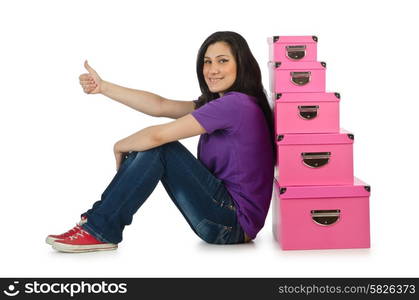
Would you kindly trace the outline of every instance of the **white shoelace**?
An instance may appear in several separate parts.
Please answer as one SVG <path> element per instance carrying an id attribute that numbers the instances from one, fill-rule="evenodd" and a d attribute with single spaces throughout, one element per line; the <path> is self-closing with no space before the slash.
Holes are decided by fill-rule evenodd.
<path id="1" fill-rule="evenodd" d="M 77 232 L 79 229 L 80 227 L 77 223 L 76 226 L 71 229 L 65 233 L 61 235 L 65 236 L 69 236 L 72 235 L 73 232 Z"/>
<path id="2" fill-rule="evenodd" d="M 74 240 L 79 238 L 80 237 L 84 237 L 84 234 L 88 234 L 87 232 L 82 229 L 75 234 L 69 237 L 70 240 Z"/>

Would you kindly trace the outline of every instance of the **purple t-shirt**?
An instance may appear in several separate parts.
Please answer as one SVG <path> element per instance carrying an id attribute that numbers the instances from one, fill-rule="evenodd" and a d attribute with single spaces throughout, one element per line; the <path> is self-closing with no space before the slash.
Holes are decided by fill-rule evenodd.
<path id="1" fill-rule="evenodd" d="M 198 147 L 198 159 L 209 169 L 211 173 L 223 182 L 236 205 L 238 219 L 243 229 L 250 238 L 254 239 L 263 226 L 269 209 L 272 192 L 274 171 L 270 133 L 262 111 L 258 105 L 256 98 L 239 92 L 227 92 L 222 97 L 212 100 L 191 113 L 207 132 L 200 136 Z"/>

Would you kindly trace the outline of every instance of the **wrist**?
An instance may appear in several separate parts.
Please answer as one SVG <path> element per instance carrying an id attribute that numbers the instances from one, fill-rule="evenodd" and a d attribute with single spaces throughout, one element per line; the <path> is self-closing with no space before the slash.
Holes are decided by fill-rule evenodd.
<path id="1" fill-rule="evenodd" d="M 110 83 L 104 80 L 101 80 L 100 89 L 100 93 L 104 95 L 105 95 L 105 94 L 109 89 L 109 87 Z"/>

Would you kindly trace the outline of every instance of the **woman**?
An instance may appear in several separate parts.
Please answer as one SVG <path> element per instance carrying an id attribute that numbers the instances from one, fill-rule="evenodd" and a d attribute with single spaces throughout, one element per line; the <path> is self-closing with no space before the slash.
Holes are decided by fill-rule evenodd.
<path id="1" fill-rule="evenodd" d="M 216 32 L 206 39 L 198 52 L 197 61 L 197 75 L 202 94 L 196 101 L 180 101 L 170 100 L 148 92 L 126 88 L 104 81 L 85 61 L 85 68 L 90 72 L 79 76 L 80 83 L 85 93 L 90 94 L 100 93 L 125 105 L 152 116 L 174 118 L 173 122 L 146 128 L 117 142 L 114 147 L 117 173 L 99 200 L 87 211 L 81 215 L 81 219 L 77 226 L 62 235 L 49 235 L 46 240 L 56 250 L 66 252 L 83 252 L 115 249 L 122 240 L 122 233 L 125 226 L 131 224 L 133 216 L 160 181 L 195 233 L 206 242 L 217 244 L 231 244 L 248 242 L 254 238 L 263 226 L 269 207 L 272 190 L 275 149 L 272 114 L 262 85 L 260 69 L 243 37 L 233 32 Z M 198 160 L 177 140 L 199 135 Z"/>

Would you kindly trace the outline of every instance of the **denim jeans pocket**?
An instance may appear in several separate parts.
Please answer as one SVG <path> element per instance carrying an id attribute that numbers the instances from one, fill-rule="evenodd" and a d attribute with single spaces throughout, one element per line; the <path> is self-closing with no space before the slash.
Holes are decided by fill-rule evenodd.
<path id="1" fill-rule="evenodd" d="M 236 211 L 236 207 L 235 204 L 226 188 L 225 188 L 222 184 L 214 195 L 213 194 L 212 200 L 217 206 L 228 209 L 232 211 Z"/>
<path id="2" fill-rule="evenodd" d="M 199 236 L 205 241 L 209 243 L 218 244 L 225 244 L 229 242 L 229 238 L 231 234 L 233 228 L 231 226 L 227 226 L 213 222 L 207 219 L 203 219 L 196 227 L 196 230 Z"/>

